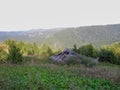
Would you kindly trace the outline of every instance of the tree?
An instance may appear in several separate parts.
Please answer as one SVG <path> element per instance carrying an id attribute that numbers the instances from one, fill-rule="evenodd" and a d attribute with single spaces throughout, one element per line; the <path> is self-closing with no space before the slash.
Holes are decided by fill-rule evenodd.
<path id="1" fill-rule="evenodd" d="M 105 45 L 100 49 L 99 53 L 100 61 L 105 61 L 115 64 L 119 64 L 120 66 L 120 42 L 116 42 L 116 43 L 109 45 Z"/>
<path id="2" fill-rule="evenodd" d="M 2 49 L 0 47 L 0 61 L 2 62 L 6 62 L 7 57 L 7 53 Z"/>
<path id="3" fill-rule="evenodd" d="M 107 62 L 114 63 L 114 61 L 115 57 L 113 51 L 110 50 L 106 48 L 102 48 L 102 50 L 101 48 L 99 53 L 100 61 L 106 61 Z"/>
<path id="4" fill-rule="evenodd" d="M 92 57 L 97 57 L 97 53 L 98 53 L 94 46 L 91 44 L 86 44 L 88 45 L 81 46 L 78 50 L 78 51 L 80 54 Z"/>
<path id="5" fill-rule="evenodd" d="M 73 49 L 73 51 L 77 52 L 78 51 L 77 48 L 76 44 L 74 44 Z"/>
<path id="6" fill-rule="evenodd" d="M 47 52 L 48 56 L 54 55 L 53 54 L 53 53 L 52 49 L 48 46 Z"/>
<path id="7" fill-rule="evenodd" d="M 14 41 L 10 41 L 12 42 L 9 44 L 9 48 L 8 61 L 9 59 L 12 63 L 16 64 L 22 62 L 22 58 L 23 58 L 21 51 L 20 53 L 20 48 L 18 48 L 16 44 L 15 45 Z"/>
<path id="8" fill-rule="evenodd" d="M 44 55 L 51 56 L 53 53 L 52 49 L 49 47 L 50 46 L 45 43 L 43 43 L 40 48 L 40 54 Z"/>

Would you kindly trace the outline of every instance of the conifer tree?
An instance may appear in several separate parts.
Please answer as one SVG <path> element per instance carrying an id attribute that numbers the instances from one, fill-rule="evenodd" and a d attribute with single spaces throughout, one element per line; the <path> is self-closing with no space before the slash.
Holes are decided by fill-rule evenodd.
<path id="1" fill-rule="evenodd" d="M 16 64 L 22 62 L 22 53 L 20 52 L 20 48 L 17 47 L 17 46 L 14 42 L 15 41 L 11 41 L 12 43 L 9 44 L 9 48 L 8 61 L 9 59 L 12 63 Z"/>

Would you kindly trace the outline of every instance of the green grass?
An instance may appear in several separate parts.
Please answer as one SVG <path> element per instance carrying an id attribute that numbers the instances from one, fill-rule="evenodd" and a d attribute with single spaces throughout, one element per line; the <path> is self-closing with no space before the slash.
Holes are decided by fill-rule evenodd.
<path id="1" fill-rule="evenodd" d="M 86 67 L 80 64 L 81 65 L 69 65 L 71 66 L 65 65 L 58 65 L 50 63 L 42 63 L 40 59 L 35 59 L 35 60 L 32 58 L 31 62 L 27 63 L 20 65 L 4 64 L 0 65 L 0 90 L 120 90 L 120 82 L 119 77 L 120 73 L 118 73 L 119 69 L 120 69 L 119 67 L 111 69 L 112 68 L 106 68 L 105 65 L 101 64 L 92 68 Z M 40 60 L 40 63 L 38 63 L 38 60 Z M 32 60 L 34 60 L 34 63 L 33 62 Z M 35 63 L 36 60 L 37 63 Z M 104 68 L 101 67 L 104 66 Z"/>

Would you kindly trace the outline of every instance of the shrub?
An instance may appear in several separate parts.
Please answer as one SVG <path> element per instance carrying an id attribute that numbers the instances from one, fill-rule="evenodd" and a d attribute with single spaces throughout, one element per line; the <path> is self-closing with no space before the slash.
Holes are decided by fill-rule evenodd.
<path id="1" fill-rule="evenodd" d="M 67 65 L 68 65 L 80 64 L 80 62 L 77 57 L 73 57 L 71 58 L 65 62 Z"/>
<path id="2" fill-rule="evenodd" d="M 91 44 L 87 44 L 87 45 L 82 46 L 77 49 L 76 45 L 75 44 L 73 50 L 83 55 L 91 57 L 98 57 L 98 52 L 96 48 Z"/>
<path id="3" fill-rule="evenodd" d="M 120 64 L 120 44 L 118 43 L 116 43 L 111 45 L 105 46 L 101 48 L 99 53 L 100 61 L 104 61 L 109 62 L 115 64 Z"/>
<path id="4" fill-rule="evenodd" d="M 20 48 L 18 48 L 14 41 L 10 41 L 13 42 L 9 44 L 9 48 L 8 61 L 10 61 L 15 64 L 22 62 L 22 57 L 23 59 L 21 52 L 20 53 Z"/>
<path id="5" fill-rule="evenodd" d="M 96 61 L 95 63 L 92 59 L 93 58 L 88 57 L 84 58 L 84 60 L 82 62 L 85 66 L 90 67 L 94 67 L 92 66 L 96 65 Z"/>
<path id="6" fill-rule="evenodd" d="M 54 54 L 53 53 L 52 49 L 48 46 L 47 52 L 49 57 L 50 56 Z"/>
<path id="7" fill-rule="evenodd" d="M 50 45 L 48 45 L 44 43 L 43 43 L 40 48 L 40 54 L 44 56 L 49 56 L 53 55 L 53 51 L 52 50 L 49 46 Z"/>
<path id="8" fill-rule="evenodd" d="M 73 51 L 78 52 L 77 46 L 78 45 L 74 44 L 73 49 Z"/>
<path id="9" fill-rule="evenodd" d="M 7 58 L 7 54 L 4 50 L 0 48 L 0 62 L 6 62 Z"/>
<path id="10" fill-rule="evenodd" d="M 111 50 L 105 49 L 100 49 L 99 56 L 100 57 L 100 61 L 110 62 L 111 63 L 115 63 L 113 61 L 115 57 L 114 58 L 114 54 Z"/>

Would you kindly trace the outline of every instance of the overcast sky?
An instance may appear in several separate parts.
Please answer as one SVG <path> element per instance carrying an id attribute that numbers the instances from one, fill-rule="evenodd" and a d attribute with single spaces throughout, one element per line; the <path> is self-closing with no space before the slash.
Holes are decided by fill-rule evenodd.
<path id="1" fill-rule="evenodd" d="M 48 28 L 67 27 L 75 27 L 80 26 L 93 25 L 116 24 L 120 23 L 120 0 L 0 0 L 0 31 L 3 31 L 8 30 L 6 31 L 13 30 L 25 30 L 43 28 Z"/>

